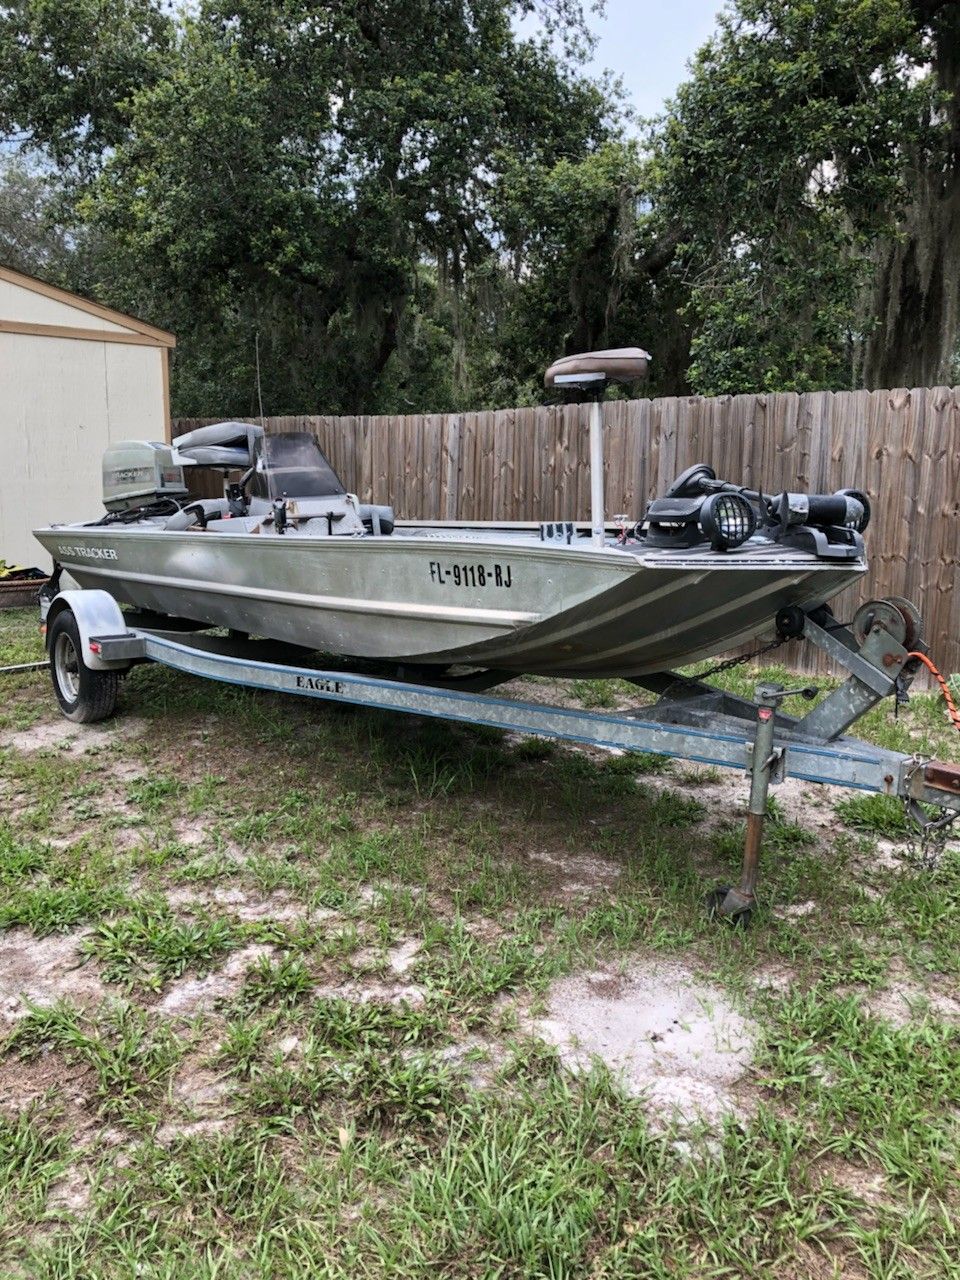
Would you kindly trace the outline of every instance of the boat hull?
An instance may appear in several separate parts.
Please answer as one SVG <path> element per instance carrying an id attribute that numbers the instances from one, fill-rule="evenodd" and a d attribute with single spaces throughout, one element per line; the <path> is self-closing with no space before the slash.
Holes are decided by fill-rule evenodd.
<path id="1" fill-rule="evenodd" d="M 542 543 L 536 536 L 489 532 L 472 537 L 449 530 L 425 529 L 387 538 L 286 537 L 109 526 L 66 526 L 35 531 L 40 542 L 83 588 L 102 588 L 123 604 L 350 657 L 427 665 L 463 664 L 553 675 L 637 676 L 710 656 L 771 632 L 776 611 L 788 603 L 810 608 L 830 599 L 864 572 L 864 562 L 830 563 L 805 553 L 767 545 L 724 556 L 710 551 L 665 552 Z"/>

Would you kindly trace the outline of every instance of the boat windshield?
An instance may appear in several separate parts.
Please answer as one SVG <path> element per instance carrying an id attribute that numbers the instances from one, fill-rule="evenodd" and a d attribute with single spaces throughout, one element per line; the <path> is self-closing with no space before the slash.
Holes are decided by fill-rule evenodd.
<path id="1" fill-rule="evenodd" d="M 266 434 L 262 439 L 250 488 L 250 494 L 272 500 L 286 496 L 295 498 L 339 496 L 345 493 L 344 487 L 320 449 L 314 437 L 308 432 Z"/>

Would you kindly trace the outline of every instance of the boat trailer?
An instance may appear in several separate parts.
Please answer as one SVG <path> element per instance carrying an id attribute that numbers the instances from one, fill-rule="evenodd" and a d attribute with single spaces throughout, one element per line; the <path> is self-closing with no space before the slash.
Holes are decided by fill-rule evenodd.
<path id="1" fill-rule="evenodd" d="M 746 772 L 750 778 L 745 844 L 739 884 L 711 890 L 706 899 L 710 914 L 740 925 L 748 924 L 755 905 L 759 857 L 768 792 L 787 777 L 900 797 L 924 841 L 943 839 L 960 813 L 960 766 L 884 749 L 847 735 L 847 730 L 871 708 L 888 696 L 903 698 L 922 661 L 922 623 L 913 605 L 895 598 L 862 605 L 850 625 L 838 624 L 825 606 L 806 614 L 798 608 L 782 609 L 776 620 L 778 638 L 809 641 L 848 672 L 847 679 L 799 719 L 782 712 L 782 701 L 797 694 L 813 702 L 820 690 L 811 685 L 789 688 L 770 683 L 759 684 L 753 701 L 730 694 L 697 679 L 667 671 L 632 681 L 658 698 L 634 711 L 611 714 L 539 704 L 492 695 L 487 690 L 517 677 L 515 672 L 494 671 L 444 676 L 401 668 L 384 675 L 297 665 L 308 656 L 304 650 L 232 634 L 213 634 L 172 618 L 123 613 L 110 595 L 100 590 L 66 590 L 41 605 L 54 690 L 64 714 L 79 723 L 105 719 L 116 709 L 120 677 L 137 663 L 156 662 L 177 671 L 238 686 L 479 725 L 621 750 L 656 754 Z"/>

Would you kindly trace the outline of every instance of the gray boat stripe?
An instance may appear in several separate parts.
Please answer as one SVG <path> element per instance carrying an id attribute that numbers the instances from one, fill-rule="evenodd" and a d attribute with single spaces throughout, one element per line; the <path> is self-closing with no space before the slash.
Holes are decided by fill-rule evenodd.
<path id="1" fill-rule="evenodd" d="M 83 574 L 130 580 L 163 587 L 268 601 L 275 604 L 362 613 L 371 613 L 387 616 L 422 618 L 429 620 L 440 618 L 469 625 L 514 627 L 523 624 L 532 624 L 541 620 L 541 614 L 491 609 L 469 609 L 434 604 L 423 606 L 404 602 L 361 600 L 342 597 L 278 591 L 247 586 L 238 586 L 134 572 L 126 569 L 112 569 L 84 562 L 74 567 Z M 65 567 L 69 570 L 71 563 L 64 560 Z"/>

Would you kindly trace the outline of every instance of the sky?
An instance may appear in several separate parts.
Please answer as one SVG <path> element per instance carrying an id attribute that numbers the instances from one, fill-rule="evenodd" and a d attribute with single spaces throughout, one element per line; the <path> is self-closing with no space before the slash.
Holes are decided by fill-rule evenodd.
<path id="1" fill-rule="evenodd" d="M 642 116 L 656 115 L 686 75 L 686 63 L 715 29 L 715 16 L 722 7 L 722 0 L 606 0 L 606 17 L 601 19 L 594 14 L 589 19 L 591 28 L 599 38 L 591 69 L 598 73 L 607 68 L 621 77 L 631 104 Z"/>

